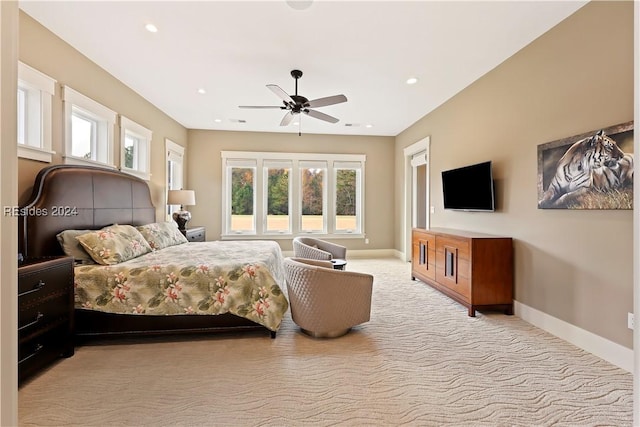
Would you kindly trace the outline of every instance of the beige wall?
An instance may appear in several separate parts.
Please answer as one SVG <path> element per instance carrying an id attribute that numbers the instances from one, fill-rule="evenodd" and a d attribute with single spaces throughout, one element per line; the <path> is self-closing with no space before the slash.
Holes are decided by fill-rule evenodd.
<path id="1" fill-rule="evenodd" d="M 63 129 L 63 108 L 60 85 L 68 85 L 83 94 L 153 131 L 151 147 L 151 175 L 150 185 L 152 200 L 157 209 L 157 218 L 164 219 L 165 194 L 164 190 L 166 177 L 165 156 L 165 137 L 183 146 L 187 146 L 187 129 L 157 108 L 23 12 L 20 10 L 19 47 L 19 60 L 57 80 L 58 84 L 52 105 L 53 123 L 53 150 L 57 153 L 54 157 L 52 164 L 62 163 L 61 156 L 64 138 Z M 35 175 L 42 168 L 50 164 L 20 158 L 18 181 L 19 200 L 21 204 L 28 200 Z M 114 151 L 115 164 L 119 164 L 120 152 Z M 115 141 L 119 142 L 119 134 L 116 134 Z M 119 143 L 114 149 L 119 150 Z"/>
<path id="2" fill-rule="evenodd" d="M 333 240 L 352 249 L 389 249 L 393 247 L 394 238 L 393 219 L 393 183 L 394 169 L 393 165 L 394 137 L 378 137 L 323 135 L 304 135 L 277 133 L 230 132 L 217 131 L 189 130 L 188 137 L 189 143 L 187 176 L 190 187 L 196 192 L 197 205 L 189 208 L 193 217 L 190 224 L 207 226 L 207 240 L 219 239 L 221 232 L 221 151 L 245 151 L 356 154 L 366 154 L 365 177 L 365 231 L 370 243 L 366 246 L 363 239 Z M 291 240 L 283 240 L 279 242 L 284 250 L 291 250 Z"/>
<path id="3" fill-rule="evenodd" d="M 515 297 L 517 301 L 632 349 L 632 331 L 627 328 L 627 312 L 633 312 L 633 266 L 632 211 L 578 211 L 537 209 L 537 145 L 604 127 L 633 120 L 633 2 L 593 2 L 586 6 L 396 137 L 396 170 L 402 167 L 402 149 L 428 135 L 431 139 L 431 205 L 436 207 L 430 225 L 512 236 L 515 240 Z M 493 213 L 468 213 L 443 210 L 440 171 L 486 160 L 493 160 L 497 194 L 497 211 Z M 395 173 L 396 225 L 401 224 L 400 204 L 403 186 L 401 174 Z M 396 249 L 401 247 L 399 231 L 394 242 Z"/>

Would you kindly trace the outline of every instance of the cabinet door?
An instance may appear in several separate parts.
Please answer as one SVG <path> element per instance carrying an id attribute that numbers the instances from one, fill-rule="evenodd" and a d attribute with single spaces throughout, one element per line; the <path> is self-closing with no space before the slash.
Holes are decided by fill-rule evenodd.
<path id="1" fill-rule="evenodd" d="M 435 280 L 436 276 L 435 267 L 436 263 L 435 236 L 429 234 L 418 232 L 414 232 L 412 238 L 412 267 L 413 271 Z"/>
<path id="2" fill-rule="evenodd" d="M 468 241 L 439 236 L 438 235 L 436 245 L 436 279 L 439 283 L 462 296 L 469 301 L 471 296 L 470 277 L 470 264 L 469 260 L 470 256 Z"/>

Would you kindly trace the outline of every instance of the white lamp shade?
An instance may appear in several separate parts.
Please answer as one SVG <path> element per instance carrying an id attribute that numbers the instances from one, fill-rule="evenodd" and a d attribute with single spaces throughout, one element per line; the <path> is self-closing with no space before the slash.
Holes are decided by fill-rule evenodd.
<path id="1" fill-rule="evenodd" d="M 172 205 L 191 206 L 196 204 L 195 199 L 195 192 L 192 190 L 169 190 L 167 204 Z"/>

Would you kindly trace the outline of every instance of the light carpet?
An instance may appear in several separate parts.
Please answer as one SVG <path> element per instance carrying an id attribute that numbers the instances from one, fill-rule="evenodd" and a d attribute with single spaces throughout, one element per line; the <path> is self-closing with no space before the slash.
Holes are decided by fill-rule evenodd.
<path id="1" fill-rule="evenodd" d="M 410 280 L 410 265 L 397 259 L 349 260 L 348 270 L 375 274 L 371 321 L 356 328 L 344 337 L 328 340 L 312 339 L 300 333 L 288 313 L 275 341 L 266 332 L 190 338 L 150 339 L 78 347 L 73 358 L 61 360 L 19 389 L 19 423 L 24 426 L 240 426 L 410 425 L 425 426 L 457 425 L 476 426 L 628 426 L 632 424 L 632 375 L 625 371 L 531 325 L 512 315 L 481 313 L 475 318 L 467 317 L 467 309 L 419 281 Z"/>

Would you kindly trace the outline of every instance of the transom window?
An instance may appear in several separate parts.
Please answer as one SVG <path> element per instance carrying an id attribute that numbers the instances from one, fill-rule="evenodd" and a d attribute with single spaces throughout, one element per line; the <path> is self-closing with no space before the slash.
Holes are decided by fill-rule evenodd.
<path id="1" fill-rule="evenodd" d="M 97 132 L 98 122 L 89 115 L 83 113 L 82 110 L 74 108 L 71 119 L 72 123 L 72 137 L 73 143 L 71 149 L 71 155 L 78 158 L 87 159 L 95 159 L 96 148 L 97 144 Z"/>
<path id="2" fill-rule="evenodd" d="M 55 80 L 19 61 L 18 66 L 17 113 L 17 134 L 18 156 L 24 158 L 46 162 L 51 162 L 52 156 L 52 132 L 51 127 L 52 117 L 52 98 L 55 92 Z"/>
<path id="3" fill-rule="evenodd" d="M 133 121 L 124 116 L 120 116 L 121 140 L 121 162 L 120 169 L 125 172 L 130 173 L 146 180 L 150 180 L 150 145 L 152 137 L 152 131 Z"/>
<path id="4" fill-rule="evenodd" d="M 115 167 L 113 159 L 114 129 L 116 118 L 116 113 L 102 105 L 67 86 L 63 86 L 63 93 L 65 124 L 65 146 L 64 155 L 65 163 L 84 164 L 99 164 L 105 166 Z"/>
<path id="5" fill-rule="evenodd" d="M 363 195 L 364 181 L 363 176 L 365 155 L 290 153 L 263 153 L 222 151 L 223 173 L 222 181 L 223 209 L 222 237 L 261 236 L 277 237 L 307 234 L 332 235 L 362 237 L 364 233 L 363 226 Z"/>

